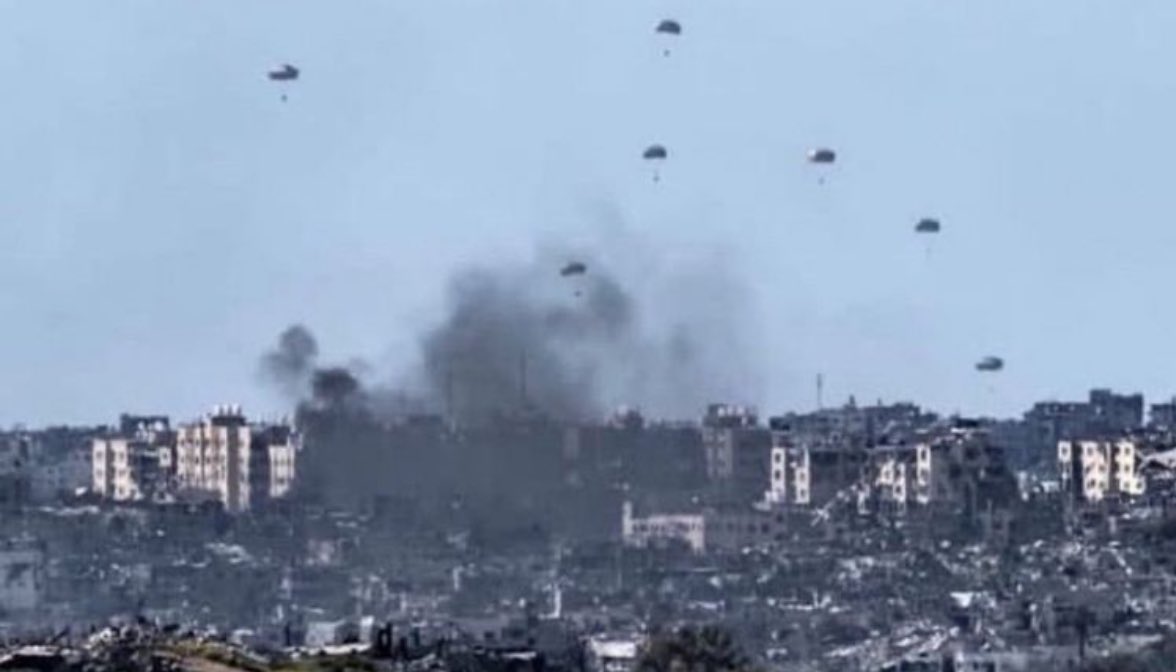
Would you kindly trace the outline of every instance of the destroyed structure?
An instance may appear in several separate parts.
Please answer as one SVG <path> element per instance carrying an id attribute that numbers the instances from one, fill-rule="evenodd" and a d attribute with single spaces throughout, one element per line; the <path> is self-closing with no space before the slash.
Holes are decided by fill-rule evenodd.
<path id="1" fill-rule="evenodd" d="M 504 415 L 465 426 L 443 417 L 362 418 L 352 444 L 367 460 L 359 477 L 341 452 L 339 409 L 308 409 L 297 426 L 252 422 L 235 406 L 221 406 L 196 421 L 174 425 L 164 416 L 123 416 L 116 427 L 16 429 L 0 434 L 4 545 L 0 549 L 0 623 L 12 657 L 152 655 L 174 662 L 198 646 L 215 648 L 219 660 L 273 661 L 356 656 L 443 668 L 542 661 L 544 668 L 633 670 L 653 634 L 693 624 L 720 625 L 756 663 L 770 669 L 822 670 L 1069 669 L 1104 655 L 1145 650 L 1176 632 L 1176 514 L 1170 504 L 1176 483 L 1176 447 L 1169 404 L 1156 404 L 1145 423 L 1142 398 L 1095 390 L 1087 403 L 1038 403 L 1019 420 L 943 418 L 911 404 L 856 405 L 763 418 L 752 408 L 713 404 L 696 423 L 657 423 L 628 408 L 598 422 L 560 423 L 537 414 Z"/>

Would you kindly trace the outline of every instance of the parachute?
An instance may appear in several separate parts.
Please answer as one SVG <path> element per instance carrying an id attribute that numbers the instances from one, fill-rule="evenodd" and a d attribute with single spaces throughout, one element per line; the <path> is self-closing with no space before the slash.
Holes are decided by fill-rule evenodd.
<path id="1" fill-rule="evenodd" d="M 292 65 L 288 64 L 283 64 L 281 68 L 269 71 L 268 76 L 269 80 L 277 82 L 288 82 L 295 81 L 299 78 L 300 70 Z M 281 97 L 283 102 L 287 101 L 287 96 L 284 92 Z"/>
<path id="2" fill-rule="evenodd" d="M 836 151 L 826 148 L 816 148 L 809 151 L 808 156 L 808 162 L 815 164 L 832 164 L 836 162 Z"/>
<path id="3" fill-rule="evenodd" d="M 975 365 L 976 369 L 981 372 L 996 372 L 1001 371 L 1004 367 L 1004 361 L 1000 357 L 990 356 L 986 356 Z"/>
<path id="4" fill-rule="evenodd" d="M 655 144 L 648 147 L 643 153 L 643 158 L 647 160 L 665 160 L 668 156 L 668 152 L 664 146 Z"/>
<path id="5" fill-rule="evenodd" d="M 657 33 L 673 35 L 680 35 L 682 31 L 681 26 L 677 21 L 670 19 L 665 19 L 659 23 L 656 29 Z"/>
<path id="6" fill-rule="evenodd" d="M 832 166 L 836 161 L 837 154 L 834 150 L 827 148 L 814 148 L 809 151 L 807 157 L 808 163 L 823 167 Z M 823 185 L 826 179 L 823 170 L 818 181 Z"/>
<path id="7" fill-rule="evenodd" d="M 916 224 L 915 229 L 916 233 L 925 234 L 932 234 L 939 233 L 941 229 L 941 225 L 939 220 L 931 218 L 923 218 Z"/>
<path id="8" fill-rule="evenodd" d="M 668 152 L 664 146 L 656 144 L 650 146 L 643 152 L 642 157 L 647 161 L 663 161 L 668 158 Z M 653 177 L 654 182 L 660 181 L 660 173 L 656 168 Z"/>
<path id="9" fill-rule="evenodd" d="M 300 73 L 299 69 L 289 64 L 284 64 L 280 69 L 272 70 L 268 73 L 269 79 L 275 81 L 290 81 L 297 80 Z"/>
<path id="10" fill-rule="evenodd" d="M 678 36 L 680 36 L 682 31 L 681 26 L 677 21 L 670 19 L 664 19 L 657 26 L 655 32 L 660 35 L 676 38 Z M 668 57 L 671 52 L 667 45 L 663 50 L 663 56 Z"/>
<path id="11" fill-rule="evenodd" d="M 941 227 L 939 220 L 932 218 L 923 218 L 916 223 L 915 228 L 916 234 L 927 236 L 926 239 L 926 255 L 929 260 L 932 253 L 932 241 L 935 235 L 939 234 Z"/>
<path id="12" fill-rule="evenodd" d="M 563 277 L 567 277 L 577 275 L 584 275 L 587 271 L 587 266 L 581 262 L 569 262 L 561 269 L 560 274 Z"/>

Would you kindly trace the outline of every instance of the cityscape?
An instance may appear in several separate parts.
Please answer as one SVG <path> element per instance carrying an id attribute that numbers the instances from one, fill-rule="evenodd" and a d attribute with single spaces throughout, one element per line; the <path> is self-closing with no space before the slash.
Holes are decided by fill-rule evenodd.
<path id="1" fill-rule="evenodd" d="M 1176 669 L 1176 361 L 1167 356 L 1176 320 L 1165 308 L 1176 241 L 1170 171 L 1176 5 L 1138 3 L 949 3 L 926 0 L 713 3 L 548 1 L 208 2 L 7 3 L 0 15 L 0 64 L 6 91 L 0 114 L 0 305 L 6 318 L 0 357 L 0 672 L 1166 672 Z"/>
<path id="2" fill-rule="evenodd" d="M 175 423 L 168 416 L 124 414 L 111 426 L 10 430 L 0 440 L 5 546 L 0 552 L 0 605 L 9 641 L 58 641 L 62 657 L 70 646 L 114 649 L 132 626 L 138 638 L 185 631 L 228 656 L 316 655 L 385 657 L 390 664 L 429 667 L 471 656 L 485 666 L 540 659 L 551 668 L 630 670 L 657 633 L 700 622 L 722 629 L 756 665 L 817 670 L 1059 669 L 1167 639 L 1176 626 L 1175 569 L 1162 550 L 1176 544 L 1176 514 L 1168 510 L 1176 480 L 1176 404 L 1095 388 L 1085 401 L 1042 401 L 1015 420 L 942 416 L 912 403 L 859 403 L 762 417 L 751 407 L 713 403 L 692 423 L 663 423 L 626 408 L 596 422 L 560 423 L 527 406 L 469 425 L 446 416 L 413 414 L 377 421 L 336 398 L 327 406 L 306 403 L 293 420 L 253 421 L 239 405 L 221 404 L 200 418 Z"/>

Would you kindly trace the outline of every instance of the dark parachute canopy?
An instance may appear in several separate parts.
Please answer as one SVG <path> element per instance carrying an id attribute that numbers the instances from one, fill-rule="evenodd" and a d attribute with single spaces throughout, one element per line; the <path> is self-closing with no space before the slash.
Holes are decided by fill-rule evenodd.
<path id="1" fill-rule="evenodd" d="M 915 232 L 923 234 L 928 234 L 939 233 L 941 229 L 941 224 L 939 220 L 932 218 L 923 218 L 915 225 Z"/>
<path id="2" fill-rule="evenodd" d="M 584 275 L 587 271 L 587 266 L 581 262 L 569 262 L 561 269 L 560 274 L 561 276 L 566 277 L 577 275 Z"/>
<path id="3" fill-rule="evenodd" d="M 268 73 L 268 77 L 271 81 L 280 82 L 291 82 L 297 80 L 300 73 L 299 69 L 289 64 L 283 64 L 281 68 L 273 70 Z M 284 91 L 280 97 L 283 102 L 287 101 L 287 95 Z"/>
<path id="4" fill-rule="evenodd" d="M 646 160 L 664 160 L 668 157 L 668 153 L 665 147 L 658 144 L 654 144 L 645 149 L 642 156 Z"/>
<path id="5" fill-rule="evenodd" d="M 268 76 L 271 81 L 290 81 L 297 80 L 300 73 L 299 69 L 289 64 L 283 64 L 281 68 L 269 71 Z"/>
<path id="6" fill-rule="evenodd" d="M 659 33 L 673 35 L 680 35 L 682 31 L 680 23 L 675 20 L 669 19 L 664 19 L 656 26 L 656 32 Z"/>
<path id="7" fill-rule="evenodd" d="M 992 356 L 986 356 L 977 363 L 975 368 L 979 371 L 984 372 L 996 372 L 1001 371 L 1004 367 L 1004 361 L 1000 357 Z"/>
<path id="8" fill-rule="evenodd" d="M 816 148 L 809 151 L 808 156 L 808 162 L 816 164 L 832 164 L 836 162 L 836 151 L 826 148 Z"/>
<path id="9" fill-rule="evenodd" d="M 649 146 L 642 155 L 646 161 L 655 162 L 659 162 L 663 161 L 668 157 L 668 153 L 665 147 L 658 144 Z M 660 171 L 655 167 L 653 177 L 655 183 L 660 182 Z"/>

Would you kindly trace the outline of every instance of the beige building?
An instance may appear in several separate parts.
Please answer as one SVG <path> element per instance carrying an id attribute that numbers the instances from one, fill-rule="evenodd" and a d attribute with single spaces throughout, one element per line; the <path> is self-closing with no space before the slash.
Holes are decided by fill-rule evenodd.
<path id="1" fill-rule="evenodd" d="M 169 492 L 173 473 L 172 456 L 174 436 L 164 418 L 150 422 L 124 427 L 125 433 L 97 438 L 92 441 L 90 466 L 92 471 L 92 490 L 100 496 L 116 501 L 135 501 L 165 496 Z"/>
<path id="2" fill-rule="evenodd" d="M 201 420 L 178 428 L 175 455 L 176 488 L 181 496 L 193 498 L 205 497 L 221 502 L 229 512 L 246 511 L 263 501 L 287 495 L 292 488 L 296 472 L 296 438 L 292 430 L 285 426 L 253 426 L 248 423 L 239 406 L 219 406 Z"/>
<path id="3" fill-rule="evenodd" d="M 811 462 L 810 449 L 802 447 L 795 448 L 777 443 L 771 450 L 768 489 L 765 495 L 765 500 L 772 505 L 792 504 L 797 505 L 807 505 L 811 503 L 812 492 Z"/>
<path id="4" fill-rule="evenodd" d="M 117 501 L 131 501 L 141 499 L 142 492 L 137 466 L 140 446 L 133 439 L 121 438 L 97 438 L 92 443 L 93 491 L 100 496 Z"/>
<path id="5" fill-rule="evenodd" d="M 846 490 L 862 482 L 866 467 L 866 451 L 850 447 L 819 442 L 805 442 L 799 445 L 791 445 L 785 436 L 779 434 L 774 437 L 769 459 L 769 470 L 766 492 L 762 492 L 764 501 L 771 506 L 789 505 L 796 506 L 822 506 L 844 495 Z"/>
<path id="6" fill-rule="evenodd" d="M 1137 445 L 1131 440 L 1104 441 L 1086 440 L 1082 441 L 1059 441 L 1058 446 L 1058 460 L 1059 474 L 1062 490 L 1070 493 L 1077 499 L 1097 503 L 1110 495 L 1137 496 L 1144 494 L 1145 481 L 1139 470 L 1141 462 Z"/>

